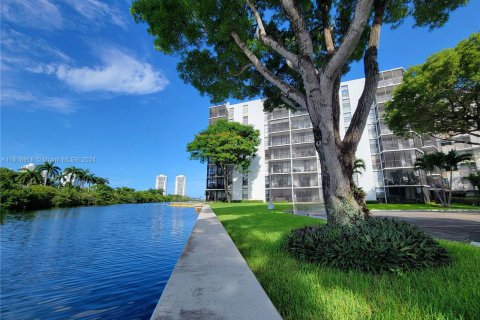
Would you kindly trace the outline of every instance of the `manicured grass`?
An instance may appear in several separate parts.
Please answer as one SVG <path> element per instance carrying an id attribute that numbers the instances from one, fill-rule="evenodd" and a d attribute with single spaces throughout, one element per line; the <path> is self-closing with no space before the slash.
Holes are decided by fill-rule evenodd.
<path id="1" fill-rule="evenodd" d="M 284 319 L 454 319 L 479 319 L 480 311 L 480 249 L 466 244 L 448 241 L 440 242 L 452 255 L 454 259 L 452 266 L 396 275 L 387 274 L 378 276 L 354 272 L 345 272 L 319 267 L 315 265 L 298 261 L 282 251 L 282 241 L 290 230 L 307 225 L 322 224 L 322 220 L 291 215 L 281 212 L 291 208 L 291 204 L 277 204 L 275 210 L 269 211 L 266 204 L 241 204 L 212 204 L 212 208 L 237 246 L 276 307 Z"/>
<path id="2" fill-rule="evenodd" d="M 480 210 L 480 206 L 476 206 L 463 204 L 452 204 L 448 209 L 440 205 L 430 204 L 367 204 L 367 207 L 372 210 L 425 210 L 423 209 L 430 210 L 446 210 L 455 209 Z"/>

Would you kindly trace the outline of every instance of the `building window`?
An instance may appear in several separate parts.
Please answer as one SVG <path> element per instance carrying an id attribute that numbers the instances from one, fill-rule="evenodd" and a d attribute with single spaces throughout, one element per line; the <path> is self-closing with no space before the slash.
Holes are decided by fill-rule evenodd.
<path id="1" fill-rule="evenodd" d="M 233 120 L 234 118 L 234 109 L 235 108 L 232 107 L 228 108 L 228 118 L 229 120 Z"/>
<path id="2" fill-rule="evenodd" d="M 341 96 L 342 98 L 350 96 L 349 95 L 348 86 L 342 86 L 341 89 Z"/>
<path id="3" fill-rule="evenodd" d="M 244 174 L 242 178 L 242 186 L 245 187 L 247 186 L 248 188 L 248 174 Z"/>
<path id="4" fill-rule="evenodd" d="M 244 116 L 243 119 L 243 124 L 248 124 L 248 116 Z"/>
<path id="5" fill-rule="evenodd" d="M 248 105 L 243 105 L 243 113 L 244 117 L 246 115 L 248 115 Z"/>
<path id="6" fill-rule="evenodd" d="M 343 99 L 342 102 L 342 106 L 343 112 L 350 112 L 351 110 L 350 99 L 346 98 L 348 99 Z"/>
<path id="7" fill-rule="evenodd" d="M 248 198 L 248 189 L 243 189 L 242 192 L 242 198 L 243 200 L 247 200 Z"/>

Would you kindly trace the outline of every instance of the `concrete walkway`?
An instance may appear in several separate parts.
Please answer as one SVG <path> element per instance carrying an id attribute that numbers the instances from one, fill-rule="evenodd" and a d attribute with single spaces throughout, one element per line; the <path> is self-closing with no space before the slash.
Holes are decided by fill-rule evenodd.
<path id="1" fill-rule="evenodd" d="M 172 274 L 151 318 L 164 320 L 185 319 L 282 319 L 250 269 L 224 228 L 208 205 L 205 205 L 202 209 L 188 242 Z"/>

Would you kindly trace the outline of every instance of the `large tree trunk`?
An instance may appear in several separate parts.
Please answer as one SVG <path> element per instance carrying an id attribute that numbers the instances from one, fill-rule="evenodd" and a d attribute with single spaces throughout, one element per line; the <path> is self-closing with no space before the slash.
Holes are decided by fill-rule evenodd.
<path id="1" fill-rule="evenodd" d="M 362 208 L 356 200 L 351 185 L 351 176 L 346 171 L 339 160 L 341 156 L 334 143 L 329 143 L 330 139 L 323 136 L 321 132 L 320 126 L 315 126 L 313 130 L 315 142 L 315 147 L 319 155 L 321 167 L 322 189 L 327 216 L 328 223 L 337 224 L 350 224 L 365 217 Z"/>
<path id="2" fill-rule="evenodd" d="M 360 99 L 349 129 L 343 141 L 341 140 L 338 130 L 338 113 L 339 103 L 336 90 L 338 91 L 337 76 L 332 77 L 328 75 L 321 74 L 320 79 L 316 81 L 316 73 L 312 70 L 304 74 L 304 81 L 307 85 L 307 105 L 313 127 L 315 146 L 320 158 L 323 195 L 327 214 L 328 223 L 344 225 L 365 219 L 368 213 L 363 200 L 355 196 L 353 177 L 353 166 L 357 146 L 367 121 L 368 115 L 375 96 L 378 80 L 377 50 L 372 46 L 366 53 L 364 58 L 366 79 L 364 90 Z M 316 88 L 315 83 L 319 84 Z"/>

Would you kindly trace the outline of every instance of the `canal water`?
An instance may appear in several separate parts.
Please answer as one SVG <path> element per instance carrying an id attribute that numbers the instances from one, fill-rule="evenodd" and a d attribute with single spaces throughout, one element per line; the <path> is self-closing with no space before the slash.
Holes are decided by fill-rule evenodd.
<path id="1" fill-rule="evenodd" d="M 175 265 L 188 239 L 197 217 L 193 208 L 171 207 L 165 204 L 127 204 L 121 205 L 46 210 L 29 213 L 3 215 L 1 222 L 1 271 L 0 316 L 1 320 L 16 319 L 149 319 Z"/>

